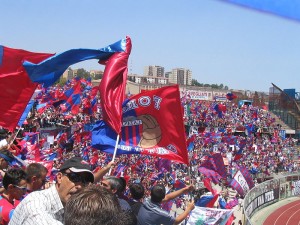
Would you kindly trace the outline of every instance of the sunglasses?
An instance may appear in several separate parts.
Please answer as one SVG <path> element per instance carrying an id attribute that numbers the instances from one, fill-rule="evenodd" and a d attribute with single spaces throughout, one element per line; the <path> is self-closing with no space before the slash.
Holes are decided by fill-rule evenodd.
<path id="1" fill-rule="evenodd" d="M 12 185 L 15 187 L 23 191 L 27 191 L 27 187 L 21 187 L 17 185 Z"/>
<path id="2" fill-rule="evenodd" d="M 74 183 L 76 183 L 80 182 L 85 185 L 91 182 L 85 177 L 81 176 L 77 173 L 61 173 L 66 176 L 67 176 L 70 181 Z"/>

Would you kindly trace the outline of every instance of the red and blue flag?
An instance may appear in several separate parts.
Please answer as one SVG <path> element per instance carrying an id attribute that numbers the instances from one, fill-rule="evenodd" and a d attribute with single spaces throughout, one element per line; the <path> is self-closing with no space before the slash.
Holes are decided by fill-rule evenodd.
<path id="1" fill-rule="evenodd" d="M 183 118 L 180 105 L 180 98 L 178 85 L 169 86 L 154 90 L 141 93 L 133 96 L 124 102 L 123 107 L 123 124 L 120 142 L 117 147 L 117 154 L 144 154 L 177 161 L 189 164 L 186 144 L 184 127 L 183 124 Z M 95 148 L 111 154 L 113 153 L 117 136 L 117 133 L 113 130 L 103 121 L 98 121 L 92 131 L 92 146 Z"/>

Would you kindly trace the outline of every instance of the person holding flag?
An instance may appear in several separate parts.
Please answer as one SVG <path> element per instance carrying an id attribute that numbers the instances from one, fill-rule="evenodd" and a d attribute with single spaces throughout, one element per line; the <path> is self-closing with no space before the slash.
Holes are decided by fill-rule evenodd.
<path id="1" fill-rule="evenodd" d="M 184 212 L 176 217 L 176 218 L 172 216 L 166 211 L 162 209 L 160 203 L 169 201 L 189 192 L 194 190 L 194 186 L 192 185 L 187 186 L 179 190 L 173 192 L 166 195 L 166 190 L 163 184 L 158 184 L 153 186 L 151 190 L 151 198 L 146 200 L 140 209 L 137 217 L 138 225 L 158 225 L 162 224 L 167 225 L 180 224 L 189 214 L 193 210 L 195 206 L 194 201 L 189 202 Z"/>

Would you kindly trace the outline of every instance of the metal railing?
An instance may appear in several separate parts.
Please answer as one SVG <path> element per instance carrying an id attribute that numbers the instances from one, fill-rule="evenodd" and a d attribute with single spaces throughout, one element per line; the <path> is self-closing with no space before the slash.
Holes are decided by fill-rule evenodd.
<path id="1" fill-rule="evenodd" d="M 243 212 L 245 216 L 243 225 L 255 225 L 251 221 L 251 219 L 255 213 L 268 206 L 275 203 L 287 198 L 295 196 L 300 194 L 300 172 L 280 177 L 260 183 L 249 191 L 246 195 L 244 199 L 244 207 Z"/>

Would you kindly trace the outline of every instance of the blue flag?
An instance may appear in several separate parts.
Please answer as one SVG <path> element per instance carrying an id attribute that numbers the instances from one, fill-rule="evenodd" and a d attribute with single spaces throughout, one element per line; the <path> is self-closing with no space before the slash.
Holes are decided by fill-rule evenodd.
<path id="1" fill-rule="evenodd" d="M 121 52 L 125 51 L 126 40 L 123 39 L 115 43 L 106 47 L 99 49 L 72 49 L 51 57 L 37 64 L 26 61 L 23 64 L 29 77 L 30 77 L 31 81 L 39 83 L 44 83 L 44 87 L 48 87 L 55 83 L 67 68 L 72 65 L 79 62 L 92 59 L 97 59 L 103 61 L 107 60 L 112 55 L 117 52 Z"/>
<path id="2" fill-rule="evenodd" d="M 300 1 L 294 0 L 223 0 L 223 1 L 236 4 L 250 8 L 269 13 L 284 17 L 291 19 L 300 21 Z"/>

